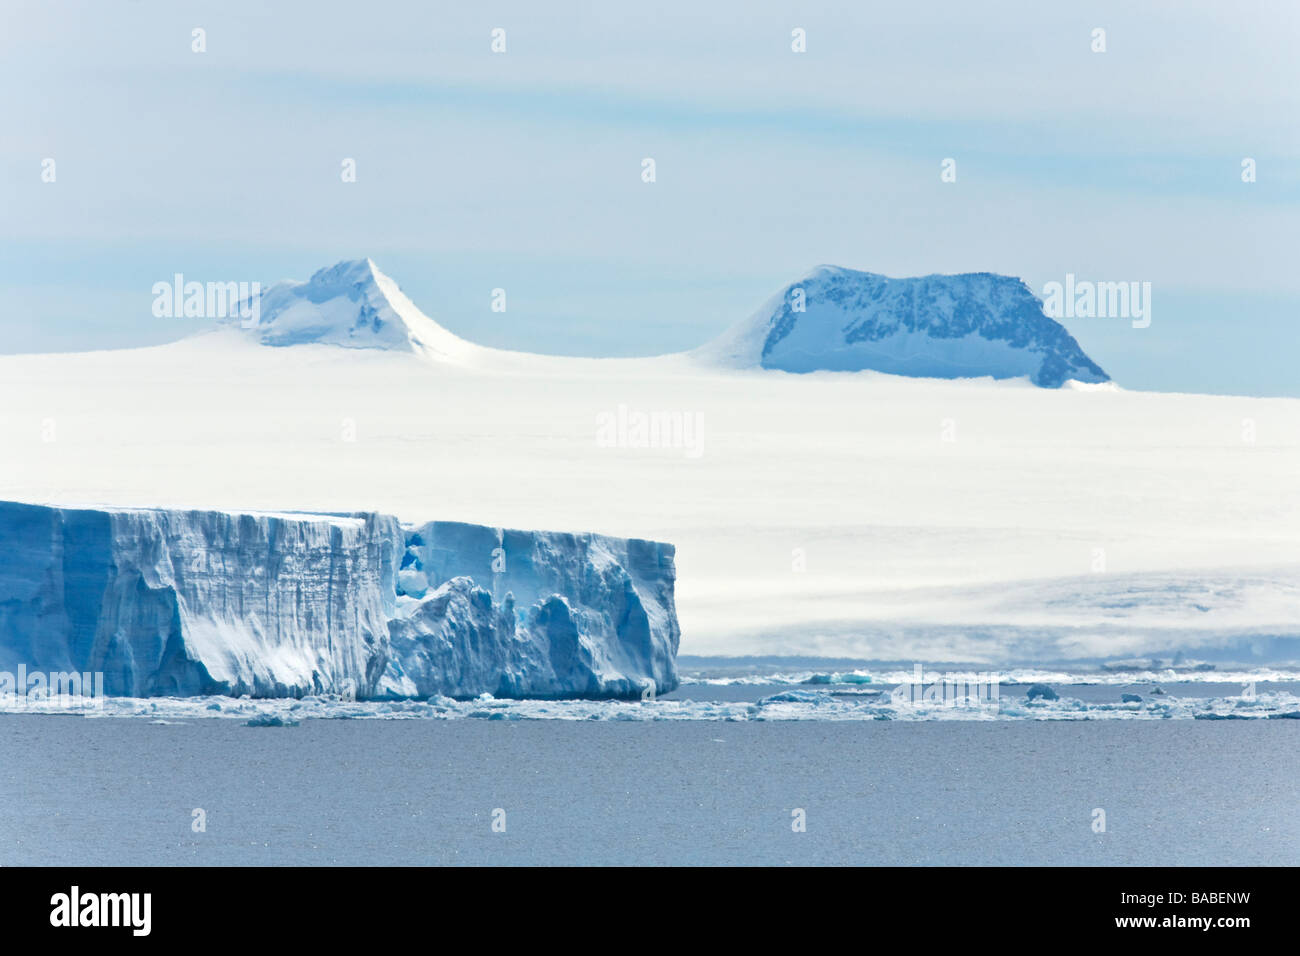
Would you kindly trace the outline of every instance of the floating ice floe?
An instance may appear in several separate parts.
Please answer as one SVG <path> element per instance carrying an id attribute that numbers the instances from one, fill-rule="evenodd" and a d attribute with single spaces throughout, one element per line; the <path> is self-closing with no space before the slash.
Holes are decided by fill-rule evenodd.
<path id="1" fill-rule="evenodd" d="M 250 726 L 269 727 L 288 726 L 311 719 L 413 720 L 428 719 L 630 721 L 696 720 L 713 721 L 845 721 L 1150 720 L 1183 719 L 1212 720 L 1300 719 L 1300 696 L 1283 692 L 1211 698 L 1166 696 L 1154 700 L 1086 701 L 1063 694 L 1056 700 L 1005 695 L 993 699 L 968 702 L 904 700 L 885 692 L 785 689 L 754 702 L 682 700 L 501 700 L 487 695 L 463 702 L 438 695 L 425 700 L 353 701 L 331 696 L 309 696 L 298 700 L 209 697 L 173 698 L 106 698 L 89 708 L 28 701 L 18 707 L 0 697 L 0 713 L 56 713 L 145 719 L 158 724 L 202 718 L 238 720 Z"/>

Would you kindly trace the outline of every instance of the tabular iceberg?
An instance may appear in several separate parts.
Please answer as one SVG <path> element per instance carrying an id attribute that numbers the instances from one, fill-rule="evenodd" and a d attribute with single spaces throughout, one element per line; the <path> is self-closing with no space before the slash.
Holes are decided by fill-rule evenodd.
<path id="1" fill-rule="evenodd" d="M 318 515 L 136 509 L 69 509 L 0 501 L 0 669 L 48 672 L 103 672 L 106 693 L 123 696 L 228 694 L 275 697 L 354 692 L 359 698 L 456 697 L 636 697 L 675 689 L 679 631 L 674 604 L 674 549 L 670 544 L 597 535 L 515 531 L 443 521 L 412 527 L 384 514 Z"/>

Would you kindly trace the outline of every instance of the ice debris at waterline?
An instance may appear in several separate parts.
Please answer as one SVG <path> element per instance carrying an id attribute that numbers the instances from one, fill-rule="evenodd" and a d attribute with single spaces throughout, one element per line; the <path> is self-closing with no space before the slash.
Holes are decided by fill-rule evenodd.
<path id="1" fill-rule="evenodd" d="M 375 513 L 339 515 L 138 509 L 72 509 L 0 501 L 0 671 L 102 672 L 109 697 L 222 695 L 285 698 L 330 694 L 362 699 L 447 698 L 643 698 L 675 689 L 679 629 L 674 602 L 674 548 L 670 544 L 589 534 L 517 531 L 451 522 L 404 525 L 396 517 Z"/>
<path id="2" fill-rule="evenodd" d="M 888 692 L 785 690 L 754 702 L 661 699 L 627 700 L 582 700 L 502 699 L 486 694 L 469 701 L 434 695 L 427 699 L 349 701 L 336 695 L 307 696 L 299 699 L 203 697 L 105 698 L 92 707 L 78 708 L 52 701 L 34 701 L 17 708 L 12 697 L 0 697 L 0 713 L 67 713 L 92 718 L 137 718 L 171 728 L 199 718 L 231 719 L 253 727 L 289 727 L 310 719 L 409 720 L 483 719 L 496 721 L 551 720 L 639 722 L 683 720 L 742 721 L 1001 721 L 1018 720 L 1051 721 L 1166 720 L 1173 719 L 1286 721 L 1300 719 L 1300 696 L 1280 691 L 1247 696 L 1166 698 L 1141 702 L 1087 701 L 1064 695 L 1053 701 L 1006 696 L 977 703 L 895 700 Z"/>
<path id="3" fill-rule="evenodd" d="M 299 721 L 291 717 L 287 717 L 273 713 L 258 713 L 246 721 L 245 725 L 251 727 L 294 727 L 299 725 Z"/>
<path id="4" fill-rule="evenodd" d="M 1056 691 L 1046 684 L 1040 683 L 1034 683 L 1026 692 L 1025 696 L 1027 700 L 1041 699 L 1050 701 L 1057 700 L 1059 696 Z"/>

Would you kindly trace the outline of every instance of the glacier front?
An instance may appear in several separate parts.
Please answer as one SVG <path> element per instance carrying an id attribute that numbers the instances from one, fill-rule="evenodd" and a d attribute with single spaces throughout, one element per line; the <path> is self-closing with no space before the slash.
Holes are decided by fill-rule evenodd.
<path id="1" fill-rule="evenodd" d="M 0 671 L 103 673 L 105 693 L 117 696 L 244 695 L 282 698 L 334 692 L 366 699 L 425 697 L 631 698 L 675 689 L 679 630 L 674 603 L 674 548 L 670 544 L 589 534 L 517 531 L 451 522 L 408 525 L 385 514 L 251 513 L 154 509 L 78 509 L 0 501 Z"/>

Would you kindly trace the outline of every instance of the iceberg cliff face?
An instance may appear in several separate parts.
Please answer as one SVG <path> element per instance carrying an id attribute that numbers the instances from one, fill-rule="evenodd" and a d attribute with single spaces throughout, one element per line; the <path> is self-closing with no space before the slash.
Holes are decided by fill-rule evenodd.
<path id="1" fill-rule="evenodd" d="M 677 683 L 675 660 L 679 633 L 673 601 L 673 546 L 601 536 L 524 532 L 436 521 L 413 529 L 386 515 L 243 514 L 203 511 L 62 509 L 0 502 L 0 670 L 103 672 L 107 694 L 137 696 L 214 694 L 293 697 L 314 693 L 355 693 L 358 697 L 473 696 L 628 697 L 671 690 Z"/>
<path id="2" fill-rule="evenodd" d="M 451 522 L 432 522 L 411 531 L 399 581 L 399 615 L 390 629 L 394 651 L 379 692 L 395 696 L 456 695 L 455 687 L 477 686 L 503 697 L 634 697 L 676 686 L 675 659 L 678 629 L 673 601 L 673 549 L 659 543 L 591 535 L 509 531 Z"/>

